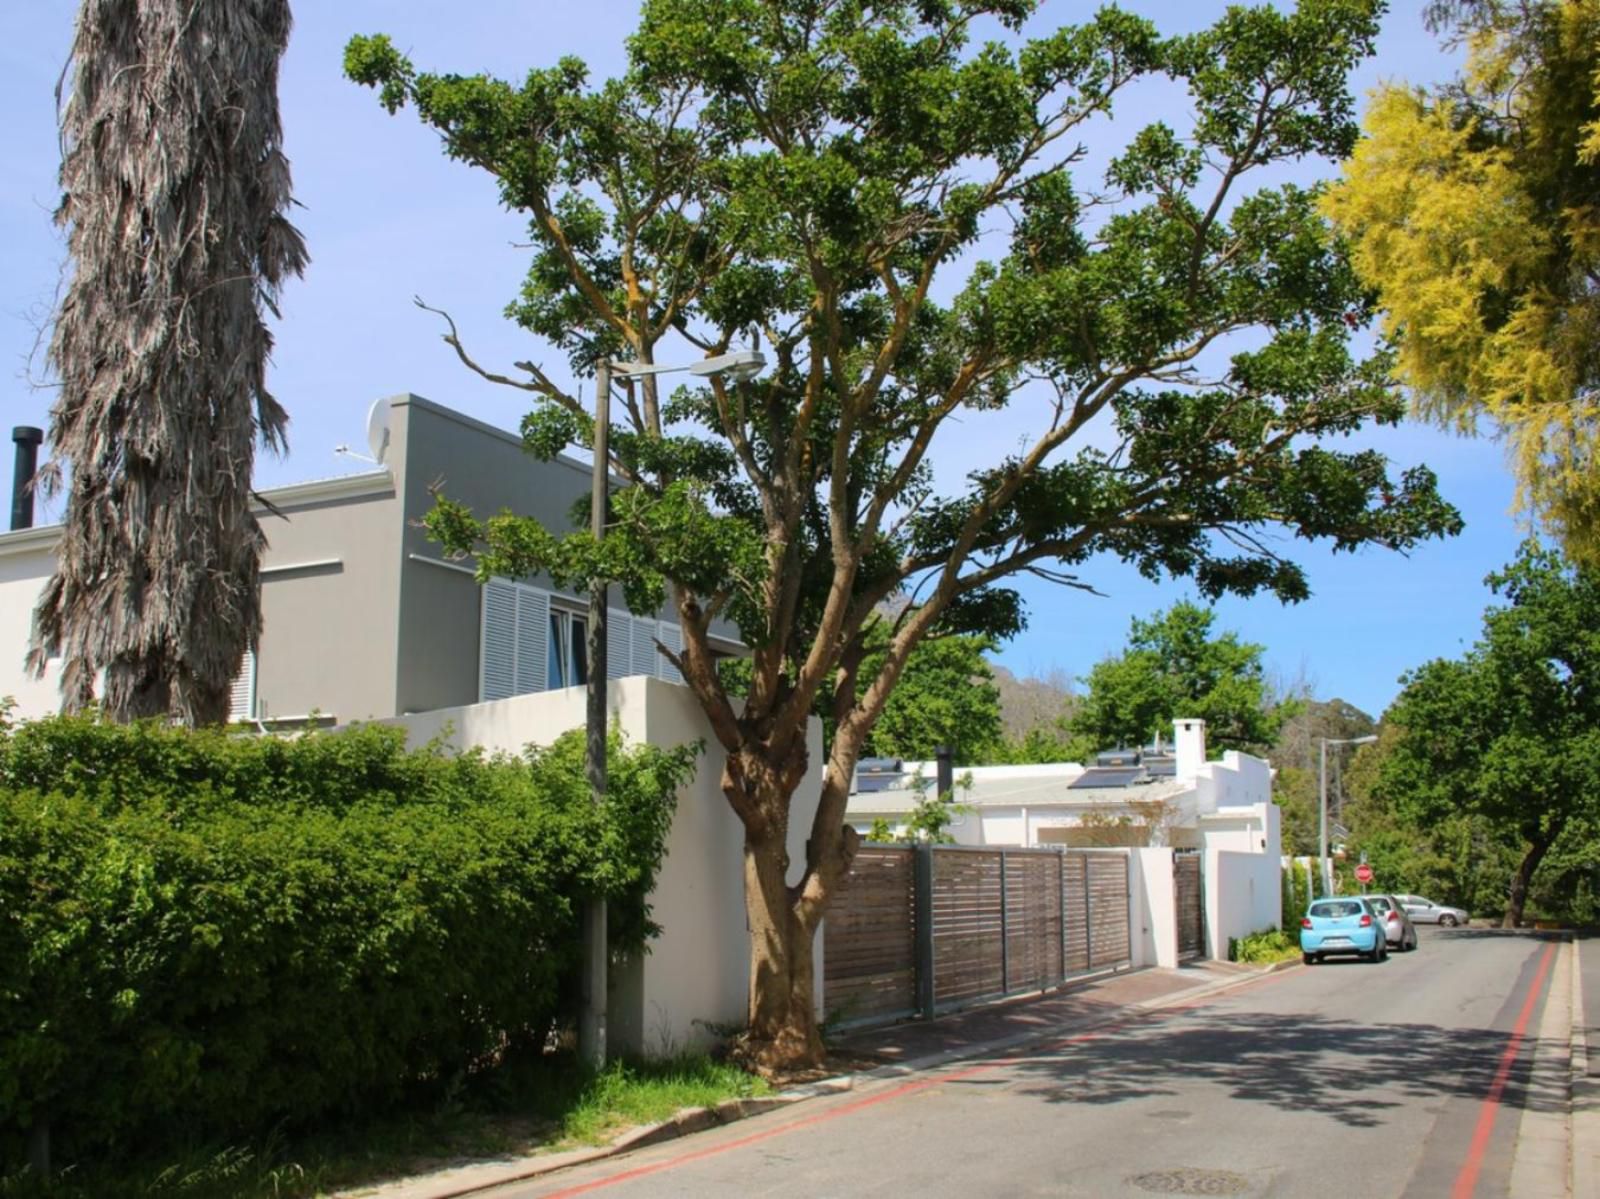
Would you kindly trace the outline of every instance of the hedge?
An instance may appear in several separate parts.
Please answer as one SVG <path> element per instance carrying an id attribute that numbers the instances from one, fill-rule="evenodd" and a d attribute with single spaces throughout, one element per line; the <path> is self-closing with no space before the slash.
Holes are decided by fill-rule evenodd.
<path id="1" fill-rule="evenodd" d="M 175 1138 L 228 1138 L 388 1105 L 420 1084 L 450 1081 L 521 1041 L 541 1041 L 564 1016 L 579 953 L 577 911 L 585 893 L 604 892 L 613 907 L 613 949 L 639 948 L 650 930 L 645 897 L 660 863 L 675 793 L 692 771 L 695 749 L 622 748 L 613 737 L 606 811 L 594 810 L 583 775 L 581 736 L 571 734 L 520 759 L 406 749 L 402 732 L 378 726 L 288 740 L 58 718 L 0 732 L 0 1161 L 18 1162 L 30 1127 L 46 1121 L 59 1153 L 109 1155 Z"/>

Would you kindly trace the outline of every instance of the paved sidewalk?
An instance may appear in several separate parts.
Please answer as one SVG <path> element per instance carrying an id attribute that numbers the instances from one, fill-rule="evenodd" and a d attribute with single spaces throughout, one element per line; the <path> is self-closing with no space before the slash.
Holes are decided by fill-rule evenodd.
<path id="1" fill-rule="evenodd" d="M 1188 1001 L 1260 976 L 1261 970 L 1202 960 L 1176 969 L 1146 968 L 1093 977 L 1058 990 L 949 1014 L 935 1019 L 844 1031 L 831 1041 L 838 1050 L 883 1058 L 886 1063 L 917 1069 L 943 1060 L 996 1052 L 1027 1041 L 1068 1034 L 1127 1015 Z"/>
<path id="2" fill-rule="evenodd" d="M 1261 970 L 1203 961 L 1177 969 L 1149 968 L 1093 977 L 1049 993 L 1037 994 L 924 1021 L 854 1030 L 833 1039 L 833 1047 L 842 1053 L 884 1062 L 883 1066 L 796 1089 L 767 1100 L 731 1104 L 718 1111 L 689 1109 L 663 1124 L 632 1130 L 607 1147 L 462 1164 L 428 1174 L 340 1193 L 372 1199 L 449 1199 L 563 1169 L 813 1098 L 846 1090 L 954 1059 L 997 1053 L 1032 1042 L 1067 1035 L 1158 1008 L 1184 1003 L 1259 977 Z"/>
<path id="3" fill-rule="evenodd" d="M 1570 1097 L 1571 1117 L 1570 1124 L 1571 1144 L 1569 1187 L 1573 1199 L 1600 1199 L 1600 1052 L 1590 1053 L 1591 1038 L 1600 1039 L 1600 941 L 1590 946 L 1588 937 L 1580 934 L 1567 947 L 1571 956 L 1570 987 L 1571 1085 Z"/>

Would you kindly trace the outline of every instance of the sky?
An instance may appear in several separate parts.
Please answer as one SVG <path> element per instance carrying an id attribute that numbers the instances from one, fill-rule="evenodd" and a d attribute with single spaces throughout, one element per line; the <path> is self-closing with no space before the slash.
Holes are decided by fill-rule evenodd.
<path id="1" fill-rule="evenodd" d="M 334 453 L 340 443 L 364 452 L 365 413 L 377 397 L 411 391 L 511 430 L 526 409 L 522 394 L 471 376 L 439 338 L 439 319 L 414 307 L 413 296 L 451 312 L 478 361 L 509 373 L 513 360 L 533 359 L 564 379 L 565 359 L 503 318 L 528 265 L 524 220 L 501 209 L 492 179 L 443 157 L 437 138 L 406 111 L 393 118 L 341 73 L 342 47 L 353 34 L 385 32 L 424 69 L 515 78 L 571 53 L 587 60 L 596 79 L 619 71 L 638 0 L 301 0 L 280 81 L 280 104 L 299 210 L 293 214 L 312 255 L 308 272 L 284 289 L 269 385 L 291 416 L 289 453 L 257 459 L 258 487 L 366 470 L 368 464 Z M 1511 559 L 1524 532 L 1511 513 L 1512 484 L 1500 446 L 1410 423 L 1361 435 L 1352 445 L 1376 445 L 1400 468 L 1425 462 L 1467 522 L 1462 536 L 1402 555 L 1374 549 L 1336 556 L 1322 544 L 1283 544 L 1307 568 L 1313 597 L 1290 607 L 1269 596 L 1220 601 L 1217 624 L 1263 646 L 1269 673 L 1378 714 L 1396 697 L 1402 673 L 1433 657 L 1458 655 L 1476 639 L 1489 595 L 1483 577 Z M 0 401 L 11 424 L 47 425 L 51 397 L 39 344 L 65 268 L 64 242 L 52 222 L 59 154 L 53 93 L 70 43 L 76 0 L 21 0 L 0 7 L 0 255 Z M 1182 581 L 1151 582 L 1115 561 L 1090 563 L 1081 574 L 1103 597 L 1029 583 L 1030 626 L 997 655 L 1015 673 L 1081 675 L 1126 643 L 1130 623 L 1195 593 Z M 1358 92 L 1385 80 L 1430 81 L 1448 76 L 1453 66 L 1420 24 L 1420 0 L 1394 0 L 1376 55 L 1355 77 Z M 955 426 L 934 450 L 938 478 L 952 482 L 1014 448 L 1029 425 L 1025 401 L 995 419 Z M 1164 33 L 1195 29 L 1222 13 L 1221 0 L 1124 0 L 1123 7 L 1153 19 Z M 1149 91 L 1131 96 L 1118 110 L 1117 138 L 1170 113 L 1175 96 Z M 1033 36 L 1088 16 L 1095 5 L 1046 0 L 1025 32 Z M 1306 182 L 1332 173 L 1332 164 L 1307 162 L 1295 176 Z M 39 522 L 59 518 L 60 499 L 40 509 Z"/>

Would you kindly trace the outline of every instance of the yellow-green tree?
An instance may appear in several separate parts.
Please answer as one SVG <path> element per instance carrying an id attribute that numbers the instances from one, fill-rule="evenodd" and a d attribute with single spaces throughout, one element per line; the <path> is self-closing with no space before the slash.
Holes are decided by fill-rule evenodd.
<path id="1" fill-rule="evenodd" d="M 1449 0 L 1428 10 L 1436 30 L 1468 53 L 1459 78 L 1433 87 L 1384 86 L 1374 94 L 1360 143 L 1324 207 L 1351 240 L 1356 270 L 1379 294 L 1400 377 L 1412 390 L 1419 415 L 1467 432 L 1485 423 L 1506 438 L 1519 486 L 1519 504 L 1564 540 L 1570 552 L 1592 560 L 1600 556 L 1600 125 L 1600 0 Z"/>

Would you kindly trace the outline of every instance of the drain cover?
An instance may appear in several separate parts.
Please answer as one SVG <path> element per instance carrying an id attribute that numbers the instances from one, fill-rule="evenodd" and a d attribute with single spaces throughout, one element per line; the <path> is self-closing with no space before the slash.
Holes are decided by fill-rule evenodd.
<path id="1" fill-rule="evenodd" d="M 1229 1171 L 1186 1167 L 1143 1173 L 1130 1177 L 1128 1182 L 1151 1193 L 1186 1195 L 1241 1195 L 1250 1189 L 1248 1177 Z"/>

